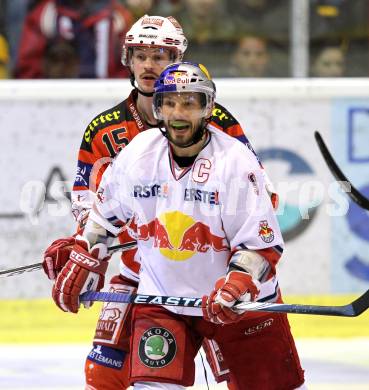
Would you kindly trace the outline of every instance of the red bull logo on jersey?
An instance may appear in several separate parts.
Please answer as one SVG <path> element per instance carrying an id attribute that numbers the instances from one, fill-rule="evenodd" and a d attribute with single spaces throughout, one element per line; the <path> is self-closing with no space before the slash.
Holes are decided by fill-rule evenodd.
<path id="1" fill-rule="evenodd" d="M 259 236 L 265 243 L 269 243 L 273 241 L 274 239 L 274 234 L 273 230 L 269 227 L 268 222 L 265 220 L 259 222 Z"/>
<path id="2" fill-rule="evenodd" d="M 191 217 L 179 211 L 164 213 L 154 220 L 147 224 L 138 226 L 137 231 L 138 239 L 145 241 L 154 238 L 154 247 L 159 248 L 161 254 L 170 260 L 179 261 L 184 261 L 190 258 L 197 253 L 205 253 L 211 250 L 216 252 L 225 251 L 229 251 L 229 244 L 224 235 L 220 236 L 213 234 L 209 226 L 202 222 L 196 221 Z"/>

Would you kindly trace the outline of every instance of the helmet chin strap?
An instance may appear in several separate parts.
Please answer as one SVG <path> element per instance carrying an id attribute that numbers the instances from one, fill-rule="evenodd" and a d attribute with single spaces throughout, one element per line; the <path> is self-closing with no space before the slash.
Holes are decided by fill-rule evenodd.
<path id="1" fill-rule="evenodd" d="M 146 97 L 153 97 L 154 93 L 155 92 L 144 92 L 139 89 L 136 87 L 137 90 L 139 94 L 140 94 Z"/>
<path id="2" fill-rule="evenodd" d="M 163 127 L 164 122 L 162 120 L 158 125 L 159 129 L 164 137 L 166 137 L 171 143 L 180 148 L 187 148 L 198 143 L 202 138 L 206 131 L 206 127 L 210 119 L 205 119 L 203 118 L 192 138 L 186 145 L 178 144 L 173 140 L 168 131 L 166 131 Z"/>
<path id="3" fill-rule="evenodd" d="M 132 87 L 136 89 L 138 92 L 140 94 L 146 97 L 153 97 L 154 93 L 154 91 L 150 92 L 145 92 L 140 90 L 135 84 L 135 78 L 132 72 L 130 70 L 130 80 Z"/>

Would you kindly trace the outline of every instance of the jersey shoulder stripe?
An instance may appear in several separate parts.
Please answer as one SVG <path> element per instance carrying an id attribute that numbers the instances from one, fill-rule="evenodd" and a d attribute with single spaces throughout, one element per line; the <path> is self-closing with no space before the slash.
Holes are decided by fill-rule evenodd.
<path id="1" fill-rule="evenodd" d="M 224 131 L 228 128 L 239 124 L 235 117 L 224 107 L 218 103 L 216 102 L 212 112 L 210 123 L 219 129 Z"/>
<path id="2" fill-rule="evenodd" d="M 128 123 L 132 123 L 133 127 L 137 127 L 139 132 L 145 128 L 139 116 L 135 107 L 135 91 L 132 91 L 128 98 L 113 107 L 106 110 L 94 117 L 94 118 L 88 125 L 84 133 L 81 145 L 81 149 L 91 152 L 92 150 L 92 144 L 94 139 L 98 133 L 104 131 L 108 128 L 123 124 L 125 128 Z"/>

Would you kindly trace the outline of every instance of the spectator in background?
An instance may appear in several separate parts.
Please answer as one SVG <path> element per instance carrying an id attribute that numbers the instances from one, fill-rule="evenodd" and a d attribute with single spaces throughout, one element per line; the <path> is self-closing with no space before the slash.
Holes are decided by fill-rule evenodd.
<path id="1" fill-rule="evenodd" d="M 8 40 L 9 48 L 10 59 L 9 64 L 9 70 L 12 75 L 17 61 L 19 44 L 25 18 L 30 9 L 37 3 L 37 0 L 0 0 L 3 5 L 4 14 L 5 20 L 5 27 L 6 35 Z"/>
<path id="2" fill-rule="evenodd" d="M 347 76 L 360 77 L 368 76 L 368 42 L 369 20 L 369 4 L 368 0 L 357 0 L 353 1 L 345 0 L 312 0 L 309 2 L 310 10 L 310 40 L 316 42 L 350 40 L 350 46 L 348 52 L 343 53 L 347 60 L 346 73 Z M 341 56 L 340 50 L 337 43 L 337 49 L 325 51 L 331 58 L 333 51 L 336 57 Z"/>
<path id="3" fill-rule="evenodd" d="M 182 0 L 154 0 L 153 12 L 151 13 L 158 15 L 166 16 L 177 15 L 183 7 Z"/>
<path id="4" fill-rule="evenodd" d="M 43 68 L 44 77 L 49 79 L 70 78 L 79 78 L 80 60 L 77 48 L 73 44 L 72 42 L 65 40 L 60 40 L 57 42 L 52 41 L 48 46 L 45 53 Z"/>
<path id="5" fill-rule="evenodd" d="M 290 75 L 289 70 L 289 57 L 290 39 L 289 34 L 291 2 L 280 0 L 235 0 L 227 3 L 231 16 L 232 23 L 236 26 L 237 40 L 241 40 L 243 36 L 251 35 L 268 40 L 268 46 L 269 58 L 273 58 L 273 69 L 269 68 L 264 76 L 283 77 L 287 77 Z"/>
<path id="6" fill-rule="evenodd" d="M 250 35 L 246 35 L 241 38 L 235 51 L 231 59 L 231 69 L 230 76 L 237 77 L 266 77 L 270 76 L 269 68 L 270 58 L 266 39 L 261 37 Z"/>
<path id="7" fill-rule="evenodd" d="M 189 45 L 187 51 L 187 59 L 202 63 L 208 64 L 209 70 L 214 77 L 221 77 L 228 73 L 230 55 L 234 46 L 234 27 L 227 11 L 223 0 L 183 0 L 183 7 L 178 13 L 173 15 L 180 23 L 185 31 L 189 41 Z"/>
<path id="8" fill-rule="evenodd" d="M 154 0 L 126 0 L 122 1 L 120 2 L 128 9 L 132 16 L 134 20 L 138 20 L 138 19 L 146 14 L 151 14 L 151 10 L 154 4 Z"/>
<path id="9" fill-rule="evenodd" d="M 311 73 L 310 71 L 312 77 L 341 77 L 345 76 L 346 62 L 346 58 L 345 51 L 342 46 L 334 45 L 327 45 L 311 51 L 312 62 L 311 63 Z"/>
<path id="10" fill-rule="evenodd" d="M 4 35 L 0 34 L 0 79 L 4 79 L 8 78 L 9 74 L 8 69 L 9 58 L 8 45 Z"/>
<path id="11" fill-rule="evenodd" d="M 0 0 L 0 79 L 4 79 L 8 78 L 8 70 L 9 56 L 8 43 L 6 38 L 5 29 L 5 5 L 3 0 Z"/>
<path id="12" fill-rule="evenodd" d="M 343 35 L 349 37 L 350 40 L 357 39 L 368 39 L 368 0 L 310 0 L 309 4 L 310 18 L 309 16 L 310 34 L 310 38 L 314 40 L 323 39 L 341 39 Z"/>
<path id="13" fill-rule="evenodd" d="M 32 9 L 26 17 L 19 48 L 19 53 L 14 77 L 21 78 L 44 78 L 50 76 L 53 72 L 45 72 L 44 65 L 49 62 L 46 56 L 51 43 L 63 41 L 68 42 L 77 50 L 79 61 L 79 67 L 78 76 L 82 78 L 103 78 L 128 77 L 127 71 L 122 68 L 120 63 L 121 49 L 121 43 L 126 32 L 132 23 L 132 15 L 116 0 L 40 0 L 38 4 Z"/>
<path id="14" fill-rule="evenodd" d="M 236 24 L 239 37 L 246 34 L 256 34 L 256 35 L 275 40 L 278 44 L 288 46 L 289 39 L 290 11 L 290 2 L 282 0 L 233 0 L 227 3 L 227 4 L 231 17 L 232 23 Z"/>

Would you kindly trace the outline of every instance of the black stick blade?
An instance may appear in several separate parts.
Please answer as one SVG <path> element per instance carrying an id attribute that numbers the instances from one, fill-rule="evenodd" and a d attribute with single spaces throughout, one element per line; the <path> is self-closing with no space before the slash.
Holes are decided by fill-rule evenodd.
<path id="1" fill-rule="evenodd" d="M 350 198 L 362 208 L 369 211 L 369 199 L 367 198 L 356 189 L 343 173 L 337 164 L 332 156 L 321 135 L 318 131 L 315 131 L 314 136 L 323 157 L 328 167 L 332 174 L 340 184 L 342 189 L 347 193 Z M 350 187 L 350 191 L 347 191 L 347 183 Z"/>
<path id="2" fill-rule="evenodd" d="M 351 305 L 352 306 L 354 315 L 352 316 L 357 316 L 361 314 L 369 308 L 369 290 L 367 290 L 364 294 L 354 301 Z"/>

